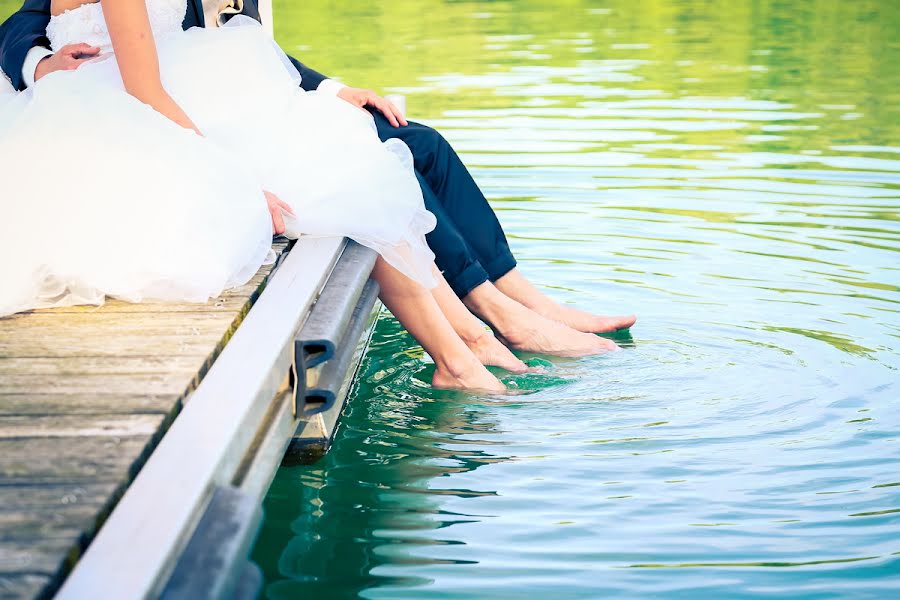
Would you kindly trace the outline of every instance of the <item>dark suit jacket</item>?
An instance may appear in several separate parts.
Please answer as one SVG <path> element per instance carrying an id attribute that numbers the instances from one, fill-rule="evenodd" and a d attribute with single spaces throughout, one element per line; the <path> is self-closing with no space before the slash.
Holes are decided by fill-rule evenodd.
<path id="1" fill-rule="evenodd" d="M 46 36 L 46 30 L 50 17 L 51 0 L 25 0 L 23 7 L 0 26 L 0 67 L 9 77 L 14 87 L 19 90 L 25 89 L 25 83 L 21 73 L 27 53 L 32 47 L 39 46 L 50 48 L 50 43 Z M 289 57 L 302 76 L 301 87 L 306 90 L 314 90 L 327 77 L 307 67 L 292 57 Z M 184 29 L 204 25 L 204 19 L 201 0 L 188 0 L 187 12 L 183 25 Z M 254 0 L 245 0 L 243 14 L 260 22 L 260 16 Z"/>

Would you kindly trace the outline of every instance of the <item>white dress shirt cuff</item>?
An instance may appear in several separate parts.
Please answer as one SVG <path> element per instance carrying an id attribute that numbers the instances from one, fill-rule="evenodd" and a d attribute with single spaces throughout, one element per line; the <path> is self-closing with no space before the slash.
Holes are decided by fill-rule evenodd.
<path id="1" fill-rule="evenodd" d="M 52 55 L 54 52 L 44 47 L 36 46 L 30 49 L 26 55 L 22 70 L 22 74 L 26 87 L 32 87 L 35 83 L 35 74 L 36 68 L 39 62 L 46 57 Z"/>
<path id="2" fill-rule="evenodd" d="M 317 91 L 328 94 L 336 96 L 339 92 L 347 86 L 341 83 L 331 79 L 326 79 L 321 82 L 317 88 Z"/>

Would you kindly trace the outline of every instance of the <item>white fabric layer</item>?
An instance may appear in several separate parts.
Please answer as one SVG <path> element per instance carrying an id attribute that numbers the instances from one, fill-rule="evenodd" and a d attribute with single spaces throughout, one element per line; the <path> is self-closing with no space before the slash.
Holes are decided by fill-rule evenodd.
<path id="1" fill-rule="evenodd" d="M 6 74 L 0 69 L 0 96 L 7 95 L 11 95 L 15 93 L 15 90 Z"/>
<path id="2" fill-rule="evenodd" d="M 107 295 L 137 302 L 143 299 L 204 301 L 248 280 L 271 253 L 271 223 L 261 190 L 270 190 L 292 206 L 297 217 L 288 221 L 289 235 L 345 235 L 375 249 L 403 273 L 429 287 L 435 284 L 431 270 L 433 257 L 423 237 L 436 224 L 433 215 L 425 210 L 408 148 L 399 141 L 380 143 L 371 116 L 330 95 L 302 92 L 260 26 L 180 30 L 186 0 L 148 0 L 164 86 L 204 133 L 205 138 L 183 129 L 125 92 L 114 56 L 84 64 L 78 71 L 48 74 L 26 93 L 0 98 L 0 316 L 36 307 L 102 302 Z M 53 46 L 78 36 L 83 28 L 103 24 L 100 4 L 89 4 L 54 18 Z"/>

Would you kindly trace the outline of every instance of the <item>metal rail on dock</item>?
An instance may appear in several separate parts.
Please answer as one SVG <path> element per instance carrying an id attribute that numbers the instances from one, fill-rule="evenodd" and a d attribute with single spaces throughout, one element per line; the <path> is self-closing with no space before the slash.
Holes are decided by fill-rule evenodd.
<path id="1" fill-rule="evenodd" d="M 334 403 L 352 354 L 352 348 L 362 333 L 365 317 L 374 305 L 379 291 L 377 283 L 369 278 L 377 257 L 373 251 L 352 241 L 347 247 L 317 301 L 315 308 L 301 329 L 294 343 L 294 415 L 309 416 L 328 410 Z"/>
<path id="2" fill-rule="evenodd" d="M 102 598 L 254 598 L 262 578 L 246 556 L 258 529 L 261 501 L 294 436 L 309 436 L 311 421 L 322 431 L 309 437 L 326 446 L 347 390 L 375 319 L 377 284 L 367 283 L 375 253 L 343 238 L 303 239 L 289 252 L 260 297 L 68 577 L 57 597 L 63 599 Z M 329 349 L 311 369 L 307 368 L 304 340 L 314 338 Z M 296 367 L 297 394 L 288 386 L 286 373 Z M 317 405 L 306 400 L 309 393 L 323 399 Z M 294 360 L 297 346 L 302 350 L 299 364 Z M 295 414 L 295 398 L 301 404 Z"/>

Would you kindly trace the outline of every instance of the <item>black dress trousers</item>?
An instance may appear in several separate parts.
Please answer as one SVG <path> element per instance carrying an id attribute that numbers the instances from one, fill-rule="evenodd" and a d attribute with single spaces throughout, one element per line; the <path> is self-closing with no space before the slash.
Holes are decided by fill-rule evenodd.
<path id="1" fill-rule="evenodd" d="M 470 174 L 449 143 L 435 129 L 410 121 L 408 126 L 393 127 L 381 113 L 372 110 L 379 136 L 383 141 L 392 138 L 400 139 L 409 147 L 413 155 L 416 174 L 422 189 L 426 208 L 434 214 L 437 220 L 436 228 L 425 237 L 436 257 L 435 262 L 456 294 L 461 298 L 486 281 L 494 281 L 512 270 L 516 264 L 501 226 L 493 210 Z"/>

